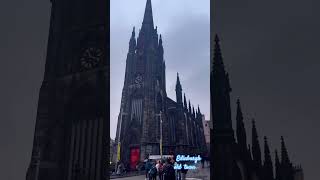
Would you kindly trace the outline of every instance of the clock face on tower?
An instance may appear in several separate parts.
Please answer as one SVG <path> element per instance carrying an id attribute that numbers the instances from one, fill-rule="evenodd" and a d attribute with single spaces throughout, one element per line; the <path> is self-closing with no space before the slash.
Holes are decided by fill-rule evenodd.
<path id="1" fill-rule="evenodd" d="M 99 63 L 101 61 L 102 55 L 103 54 L 101 49 L 93 47 L 89 47 L 84 50 L 80 58 L 80 63 L 82 68 L 89 69 L 96 67 Z"/>
<path id="2" fill-rule="evenodd" d="M 135 81 L 134 81 L 136 85 L 141 86 L 142 84 L 142 76 L 140 74 L 136 76 Z"/>

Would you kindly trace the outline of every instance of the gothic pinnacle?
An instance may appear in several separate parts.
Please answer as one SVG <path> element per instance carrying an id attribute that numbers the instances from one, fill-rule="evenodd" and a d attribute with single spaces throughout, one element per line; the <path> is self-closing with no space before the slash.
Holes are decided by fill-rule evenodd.
<path id="1" fill-rule="evenodd" d="M 187 110 L 187 103 L 185 93 L 184 94 L 184 106 Z"/>
<path id="2" fill-rule="evenodd" d="M 221 52 L 221 50 L 219 42 L 220 41 L 218 36 L 216 33 L 215 37 L 215 41 L 214 52 L 214 64 L 223 64 Z"/>
<path id="3" fill-rule="evenodd" d="M 162 35 L 160 34 L 159 42 L 159 46 L 162 46 Z"/>
<path id="4" fill-rule="evenodd" d="M 130 38 L 135 38 L 135 27 L 134 25 L 132 33 L 132 37 Z"/>
<path id="5" fill-rule="evenodd" d="M 237 140 L 240 146 L 243 150 L 245 149 L 247 145 L 246 138 L 246 132 L 243 120 L 243 116 L 240 103 L 240 101 L 238 98 L 237 102 L 237 106 L 236 123 L 236 128 Z"/>
<path id="6" fill-rule="evenodd" d="M 144 16 L 142 29 L 150 25 L 151 25 L 152 30 L 154 28 L 153 19 L 152 7 L 151 0 L 147 0 L 146 5 Z"/>
<path id="7" fill-rule="evenodd" d="M 248 155 L 251 160 L 252 160 L 252 156 L 251 147 L 249 143 L 248 146 Z"/>
<path id="8" fill-rule="evenodd" d="M 266 161 L 271 161 L 270 150 L 268 145 L 267 138 L 268 137 L 264 136 L 264 157 L 265 159 L 264 160 L 266 164 Z"/>
<path id="9" fill-rule="evenodd" d="M 181 104 L 181 108 L 183 106 L 182 95 L 182 88 L 179 77 L 179 76 L 178 72 L 177 74 L 176 89 L 175 87 L 176 93 L 177 102 L 180 106 Z"/>
<path id="10" fill-rule="evenodd" d="M 162 36 L 160 33 L 159 44 L 158 46 L 160 55 L 163 56 L 163 49 L 162 40 Z"/>
<path id="11" fill-rule="evenodd" d="M 195 110 L 193 104 L 192 107 L 192 114 L 195 115 Z"/>
<path id="12" fill-rule="evenodd" d="M 253 118 L 252 123 L 252 149 L 253 159 L 255 162 L 257 168 L 259 168 L 260 167 L 262 163 L 261 158 L 261 152 L 258 136 L 255 124 L 255 120 Z"/>
<path id="13" fill-rule="evenodd" d="M 263 163 L 264 171 L 265 174 L 263 175 L 267 178 L 265 179 L 273 179 L 273 168 L 272 161 L 270 153 L 270 150 L 268 145 L 267 138 L 268 137 L 264 136 L 264 165 Z"/>
<path id="14" fill-rule="evenodd" d="M 177 91 L 177 87 L 180 87 L 181 90 L 181 85 L 179 77 L 179 73 L 177 71 L 177 75 L 176 88 Z"/>
<path id="15" fill-rule="evenodd" d="M 276 180 L 280 180 L 280 164 L 281 166 L 279 159 L 278 154 L 276 149 L 275 152 L 275 178 Z"/>
<path id="16" fill-rule="evenodd" d="M 290 162 L 286 146 L 284 140 L 283 136 L 281 136 L 281 163 L 284 164 L 290 164 Z"/>
<path id="17" fill-rule="evenodd" d="M 133 53 L 135 51 L 136 47 L 135 31 L 135 27 L 133 27 L 133 29 L 129 44 L 129 52 Z"/>

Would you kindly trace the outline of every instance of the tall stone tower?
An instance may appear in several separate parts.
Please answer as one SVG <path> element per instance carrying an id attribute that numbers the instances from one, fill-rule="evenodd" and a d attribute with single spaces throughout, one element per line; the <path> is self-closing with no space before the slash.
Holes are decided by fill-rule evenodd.
<path id="1" fill-rule="evenodd" d="M 211 133 L 212 138 L 211 147 L 213 155 L 211 161 L 213 168 L 211 168 L 211 173 L 215 179 L 220 180 L 229 180 L 238 179 L 233 176 L 234 174 L 234 159 L 233 150 L 235 146 L 234 132 L 232 128 L 231 112 L 230 101 L 230 94 L 231 90 L 229 82 L 229 77 L 225 70 L 223 60 L 219 43 L 219 39 L 217 35 L 215 37 L 215 43 L 213 63 L 211 74 L 210 90 L 211 92 L 211 113 L 213 125 L 212 135 Z"/>
<path id="2" fill-rule="evenodd" d="M 160 119 L 162 119 L 162 128 L 167 130 L 168 126 L 166 119 L 166 102 L 167 96 L 166 92 L 165 71 L 165 63 L 163 57 L 162 37 L 158 35 L 157 28 L 154 27 L 151 0 L 147 0 L 141 29 L 136 40 L 135 33 L 135 28 L 133 28 L 132 35 L 129 44 L 129 49 L 127 54 L 125 76 L 121 102 L 120 112 L 118 120 L 116 142 L 121 142 L 121 161 L 128 162 L 135 162 L 142 161 L 150 154 L 160 154 Z M 164 145 L 168 140 L 168 134 L 163 130 L 162 137 Z"/>
<path id="3" fill-rule="evenodd" d="M 109 120 L 109 110 L 108 106 L 109 100 L 108 90 L 109 82 L 109 72 L 107 64 L 108 51 L 107 43 L 109 40 L 108 26 L 109 26 L 107 15 L 108 14 L 107 1 L 103 0 L 84 0 L 80 1 L 72 0 L 51 0 L 51 13 L 50 28 L 44 78 L 40 90 L 32 153 L 31 162 L 28 169 L 26 179 L 29 180 L 61 180 L 82 179 L 101 180 L 106 178 L 106 171 L 109 134 L 108 126 Z"/>
<path id="4" fill-rule="evenodd" d="M 275 155 L 275 176 L 273 170 L 273 164 L 268 142 L 266 136 L 264 136 L 264 156 L 262 156 L 262 152 L 260 146 L 258 132 L 256 127 L 256 123 L 254 119 L 252 121 L 251 145 L 247 143 L 246 130 L 244 124 L 244 118 L 239 98 L 237 101 L 236 124 L 236 133 L 237 141 L 235 141 L 232 125 L 230 102 L 230 93 L 231 91 L 228 74 L 225 70 L 218 37 L 216 34 L 214 49 L 211 76 L 211 115 L 213 127 L 210 131 L 211 140 L 210 149 L 212 153 L 210 175 L 211 179 L 220 180 L 282 180 L 303 179 L 303 171 L 301 166 L 293 166 L 289 158 L 283 137 L 281 137 L 281 163 L 276 150 Z"/>

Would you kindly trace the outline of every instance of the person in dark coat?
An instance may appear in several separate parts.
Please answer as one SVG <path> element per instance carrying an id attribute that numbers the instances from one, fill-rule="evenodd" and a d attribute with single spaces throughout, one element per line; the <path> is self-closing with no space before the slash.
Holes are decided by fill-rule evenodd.
<path id="1" fill-rule="evenodd" d="M 184 165 L 182 165 L 181 172 L 181 180 L 186 180 L 186 175 L 188 171 L 188 169 L 186 169 L 185 170 Z"/>
<path id="2" fill-rule="evenodd" d="M 156 180 L 157 172 L 157 170 L 155 162 L 153 162 L 149 171 L 149 179 L 152 180 Z"/>
<path id="3" fill-rule="evenodd" d="M 202 168 L 204 168 L 205 159 L 203 157 L 201 160 Z"/>
<path id="4" fill-rule="evenodd" d="M 148 159 L 145 165 L 146 179 L 146 180 L 150 178 L 149 177 L 148 175 L 151 168 L 151 163 L 149 159 Z"/>
<path id="5" fill-rule="evenodd" d="M 173 166 L 171 162 L 171 158 L 168 158 L 166 164 L 164 165 L 163 172 L 163 180 L 175 180 L 175 171 Z"/>
<path id="6" fill-rule="evenodd" d="M 159 160 L 158 165 L 157 163 L 157 168 L 158 172 L 159 180 L 163 180 L 163 165 L 162 161 Z"/>

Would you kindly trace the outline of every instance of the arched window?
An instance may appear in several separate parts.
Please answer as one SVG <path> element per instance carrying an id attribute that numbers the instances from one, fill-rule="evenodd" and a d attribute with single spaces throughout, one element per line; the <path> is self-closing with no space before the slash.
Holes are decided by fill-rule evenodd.
<path id="1" fill-rule="evenodd" d="M 134 118 L 135 119 L 141 123 L 142 122 L 143 112 L 143 100 L 140 98 L 134 98 L 131 103 L 131 121 Z"/>

